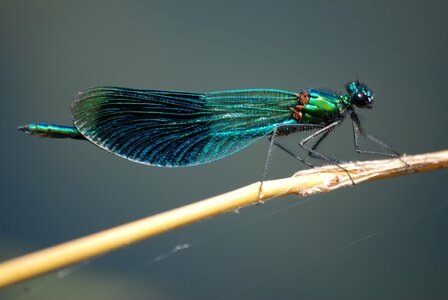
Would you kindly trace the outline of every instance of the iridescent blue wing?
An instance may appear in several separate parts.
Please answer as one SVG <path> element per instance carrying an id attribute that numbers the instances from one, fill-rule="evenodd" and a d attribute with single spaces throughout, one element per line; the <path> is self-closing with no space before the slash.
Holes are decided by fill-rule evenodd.
<path id="1" fill-rule="evenodd" d="M 121 157 L 140 163 L 158 166 L 176 167 L 202 164 L 222 158 L 238 151 L 272 132 L 276 125 L 294 123 L 290 108 L 295 105 L 297 97 L 294 93 L 276 90 L 244 90 L 216 92 L 202 94 L 195 93 L 126 89 L 103 87 L 89 90 L 79 94 L 72 105 L 73 124 L 91 142 Z"/>

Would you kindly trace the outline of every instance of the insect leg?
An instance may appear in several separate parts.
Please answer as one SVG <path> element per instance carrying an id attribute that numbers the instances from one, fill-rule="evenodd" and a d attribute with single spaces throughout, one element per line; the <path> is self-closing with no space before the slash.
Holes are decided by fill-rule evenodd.
<path id="1" fill-rule="evenodd" d="M 290 125 L 286 125 L 278 126 L 278 134 L 276 135 L 286 135 L 292 132 L 296 132 L 301 130 L 314 129 L 322 129 L 323 127 L 322 125 L 306 124 L 288 124 Z M 273 144 L 297 160 L 311 168 L 315 166 L 314 165 L 307 161 L 303 159 L 292 151 L 288 149 L 274 139 Z M 321 138 L 320 138 L 318 142 L 314 145 L 312 149 L 314 149 L 329 132 L 328 132 Z M 269 136 L 268 139 L 271 140 L 272 136 Z M 282 134 L 281 130 L 286 130 Z"/>
<path id="2" fill-rule="evenodd" d="M 322 135 L 311 148 L 313 150 L 317 150 L 317 149 L 320 144 L 328 135 L 331 131 L 325 131 Z M 314 158 L 321 159 L 319 156 L 317 156 L 311 152 L 308 152 L 308 154 L 309 156 Z"/>
<path id="3" fill-rule="evenodd" d="M 278 127 L 275 127 L 273 133 L 268 138 L 270 142 L 268 150 L 267 158 L 266 159 L 264 168 L 258 192 L 258 203 L 260 204 L 264 202 L 261 199 L 262 187 L 268 172 L 269 167 L 273 150 L 274 141 L 275 141 L 277 135 L 278 129 Z"/>
<path id="4" fill-rule="evenodd" d="M 392 149 L 386 144 L 373 136 L 367 133 L 361 124 L 357 115 L 354 111 L 350 111 L 350 116 L 352 121 L 353 129 L 353 135 L 354 139 L 355 151 L 360 154 L 369 154 L 385 156 L 391 157 L 395 157 L 401 160 L 404 164 L 408 164 L 400 158 L 401 157 L 400 153 Z M 378 145 L 383 149 L 384 149 L 390 152 L 385 152 L 366 150 L 361 150 L 359 144 L 359 135 L 361 135 Z"/>
<path id="5" fill-rule="evenodd" d="M 274 140 L 273 145 L 279 148 L 297 160 L 311 168 L 312 168 L 315 166 L 310 163 L 306 161 L 299 156 L 294 154 L 291 150 L 288 149 L 284 146 L 278 142 Z"/>
<path id="6" fill-rule="evenodd" d="M 297 160 L 310 167 L 314 167 L 313 165 L 295 154 L 284 146 L 277 142 L 276 138 L 280 135 L 286 135 L 292 132 L 298 131 L 303 129 L 322 128 L 321 125 L 297 124 L 289 124 L 285 125 L 280 125 L 275 128 L 272 134 L 267 137 L 270 142 L 267 157 L 264 168 L 261 180 L 259 189 L 258 196 L 259 203 L 262 203 L 261 198 L 262 187 L 267 175 L 271 161 L 273 150 L 273 145 L 278 147 Z"/>
<path id="7" fill-rule="evenodd" d="M 300 141 L 299 146 L 310 153 L 315 156 L 332 164 L 335 165 L 347 173 L 348 176 L 352 182 L 353 186 L 355 184 L 348 170 L 338 164 L 339 163 L 338 161 L 328 157 L 314 149 L 317 147 L 311 147 L 307 146 L 308 143 L 316 138 L 321 135 L 325 137 L 337 126 L 342 122 L 342 120 L 338 120 L 312 134 L 304 139 Z M 317 144 L 322 141 L 321 137 L 316 144 Z"/>

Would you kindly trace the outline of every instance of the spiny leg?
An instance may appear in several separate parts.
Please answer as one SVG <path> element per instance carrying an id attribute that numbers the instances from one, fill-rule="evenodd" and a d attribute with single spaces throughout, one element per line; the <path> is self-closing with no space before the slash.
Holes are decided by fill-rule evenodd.
<path id="1" fill-rule="evenodd" d="M 300 157 L 296 155 L 291 151 L 276 141 L 277 135 L 286 135 L 290 133 L 306 129 L 313 129 L 322 128 L 322 125 L 298 124 L 288 124 L 286 125 L 280 125 L 274 128 L 273 133 L 267 138 L 270 142 L 267 157 L 264 168 L 262 176 L 258 193 L 258 197 L 259 203 L 263 203 L 260 199 L 263 184 L 266 178 L 271 160 L 273 152 L 273 146 L 276 146 L 304 164 L 310 167 L 315 167 L 311 164 Z M 286 130 L 281 134 L 281 129 Z"/>
<path id="2" fill-rule="evenodd" d="M 291 150 L 288 149 L 284 146 L 278 142 L 276 141 L 274 141 L 274 146 L 276 146 L 285 152 L 289 155 L 293 157 L 295 159 L 306 165 L 311 168 L 312 168 L 315 166 L 310 163 L 306 161 L 299 156 L 294 154 Z"/>
<path id="3" fill-rule="evenodd" d="M 269 145 L 267 157 L 266 159 L 264 168 L 258 192 L 258 202 L 259 204 L 263 203 L 260 196 L 261 196 L 262 188 L 263 184 L 265 180 L 270 163 L 273 150 L 273 146 L 277 135 L 278 127 L 275 127 L 273 133 L 268 138 L 270 142 Z"/>
<path id="4" fill-rule="evenodd" d="M 312 150 L 316 150 L 317 152 L 317 149 L 322 141 L 326 138 L 331 131 L 327 131 L 322 134 L 322 135 L 311 148 Z M 308 152 L 308 154 L 309 156 L 314 158 L 321 159 L 320 157 L 315 155 L 311 152 Z"/>
<path id="5" fill-rule="evenodd" d="M 350 116 L 352 121 L 353 129 L 353 135 L 354 139 L 355 151 L 360 154 L 367 154 L 378 155 L 397 158 L 401 161 L 406 165 L 408 165 L 401 157 L 402 155 L 398 152 L 389 147 L 388 145 L 371 135 L 366 132 L 361 123 L 357 115 L 354 111 L 350 111 Z M 377 151 L 365 150 L 360 150 L 359 139 L 359 134 L 365 137 L 382 148 L 386 150 L 390 151 L 390 153 Z"/>
<path id="6" fill-rule="evenodd" d="M 299 146 L 313 155 L 334 165 L 335 165 L 341 169 L 346 172 L 352 182 L 353 186 L 355 183 L 348 170 L 338 164 L 339 162 L 324 155 L 311 147 L 307 146 L 308 143 L 313 140 L 320 135 L 323 135 L 325 138 L 331 131 L 331 130 L 341 123 L 341 120 L 338 120 L 323 128 L 300 141 Z M 320 137 L 319 143 L 322 139 Z"/>

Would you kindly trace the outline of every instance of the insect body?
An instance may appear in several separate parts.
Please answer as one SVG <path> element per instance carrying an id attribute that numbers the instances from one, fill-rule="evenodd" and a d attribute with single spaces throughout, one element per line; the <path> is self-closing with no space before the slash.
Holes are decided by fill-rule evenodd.
<path id="1" fill-rule="evenodd" d="M 94 88 L 81 93 L 75 99 L 71 107 L 74 127 L 44 124 L 29 124 L 18 128 L 28 134 L 43 137 L 85 139 L 102 148 L 119 156 L 135 162 L 154 166 L 177 167 L 203 164 L 220 159 L 236 152 L 265 136 L 271 137 L 270 153 L 274 144 L 294 155 L 276 142 L 275 136 L 311 128 L 318 130 L 298 144 L 314 156 L 335 164 L 338 163 L 322 154 L 315 149 L 333 128 L 340 124 L 347 114 L 351 116 L 354 130 L 355 149 L 359 152 L 375 153 L 393 156 L 399 156 L 395 151 L 391 154 L 360 150 L 358 146 L 358 135 L 363 135 L 384 147 L 388 147 L 369 135 L 364 131 L 355 112 L 355 108 L 370 108 L 373 102 L 372 92 L 363 84 L 357 81 L 346 85 L 347 94 L 337 94 L 315 89 L 307 89 L 297 93 L 272 89 L 238 90 L 204 93 L 197 93 L 130 89 L 107 87 Z"/>

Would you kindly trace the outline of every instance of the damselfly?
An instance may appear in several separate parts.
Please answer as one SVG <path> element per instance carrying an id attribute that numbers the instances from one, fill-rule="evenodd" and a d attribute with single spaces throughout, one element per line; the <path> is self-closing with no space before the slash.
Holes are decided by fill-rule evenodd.
<path id="1" fill-rule="evenodd" d="M 346 84 L 347 94 L 336 94 L 326 91 L 314 89 L 303 90 L 298 93 L 271 89 L 232 90 L 219 92 L 201 93 L 131 89 L 110 87 L 94 88 L 80 93 L 75 99 L 71 107 L 74 127 L 48 124 L 31 124 L 19 127 L 23 132 L 42 137 L 84 139 L 116 155 L 135 162 L 154 166 L 177 167 L 199 165 L 217 160 L 239 151 L 267 135 L 270 141 L 268 161 L 274 145 L 279 147 L 308 166 L 312 165 L 277 142 L 276 137 L 308 129 L 314 129 L 314 133 L 299 141 L 299 146 L 307 151 L 310 155 L 336 165 L 339 162 L 316 150 L 323 139 L 349 115 L 352 121 L 355 148 L 357 152 L 398 157 L 398 153 L 390 149 L 382 142 L 367 133 L 363 128 L 354 108 L 372 108 L 373 92 L 364 84 L 357 81 Z M 358 141 L 360 134 L 383 148 L 387 148 L 389 152 L 381 152 L 361 150 Z"/>

